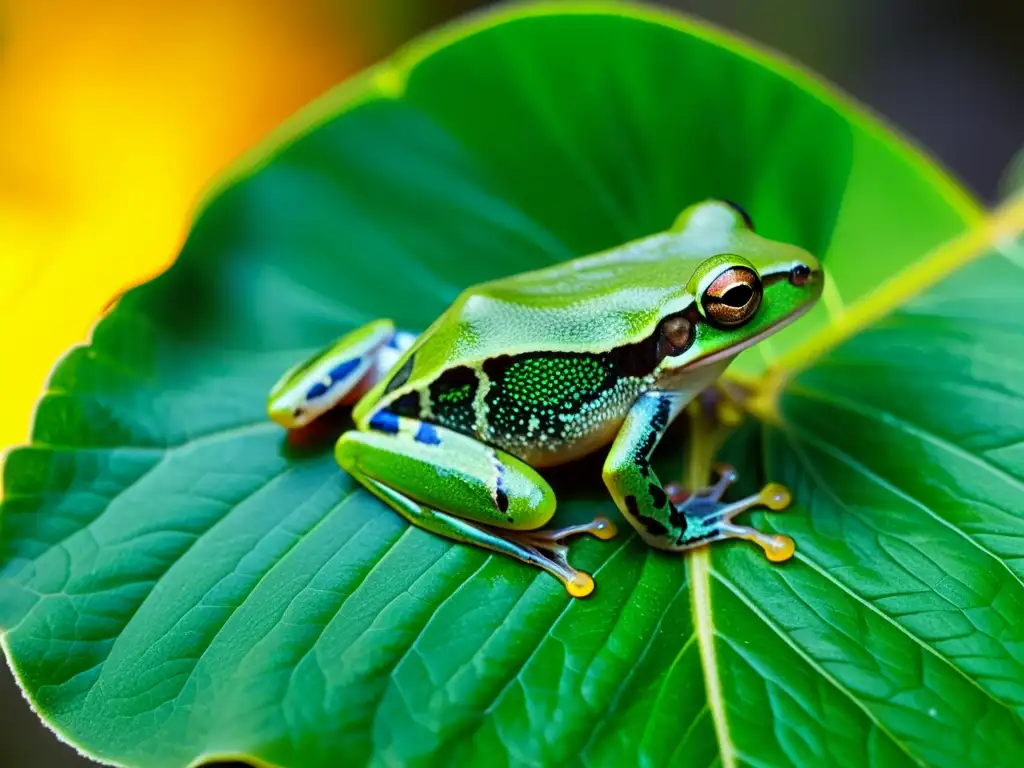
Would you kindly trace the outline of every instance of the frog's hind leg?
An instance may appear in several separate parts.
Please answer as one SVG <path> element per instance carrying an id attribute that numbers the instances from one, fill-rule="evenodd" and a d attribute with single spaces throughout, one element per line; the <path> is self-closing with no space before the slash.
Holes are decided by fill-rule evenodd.
<path id="1" fill-rule="evenodd" d="M 439 535 L 499 552 L 545 570 L 560 580 L 572 597 L 586 597 L 594 588 L 593 578 L 569 565 L 564 538 L 586 533 L 605 540 L 615 535 L 615 527 L 604 518 L 558 530 L 535 531 L 550 520 L 555 510 L 555 496 L 549 485 L 530 467 L 514 457 L 461 434 L 423 422 L 383 412 L 371 419 L 369 432 L 347 432 L 339 439 L 335 453 L 339 464 L 367 488 L 413 524 Z"/>
<path id="2" fill-rule="evenodd" d="M 416 338 L 413 334 L 396 330 L 392 321 L 384 319 L 369 323 L 344 335 L 303 362 L 295 365 L 283 374 L 272 389 L 268 398 L 268 413 L 273 420 L 287 428 L 303 427 L 338 405 L 353 403 L 384 375 Z"/>
<path id="3" fill-rule="evenodd" d="M 426 507 L 384 484 L 357 471 L 351 472 L 365 487 L 398 512 L 413 525 L 453 540 L 471 544 L 510 556 L 546 571 L 561 581 L 572 597 L 585 597 L 594 590 L 594 581 L 590 575 L 571 567 L 566 558 L 568 547 L 550 540 L 543 545 L 510 532 L 467 521 L 456 516 Z M 611 524 L 596 521 L 587 530 L 605 539 L 604 533 Z"/>

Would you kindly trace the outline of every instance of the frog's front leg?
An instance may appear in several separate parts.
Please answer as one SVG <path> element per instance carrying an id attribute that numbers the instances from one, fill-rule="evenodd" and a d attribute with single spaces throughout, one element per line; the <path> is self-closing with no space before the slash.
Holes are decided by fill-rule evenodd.
<path id="1" fill-rule="evenodd" d="M 667 391 L 652 391 L 641 396 L 630 410 L 616 438 L 604 466 L 604 479 L 620 510 L 647 543 L 656 548 L 678 551 L 729 538 L 747 539 L 761 546 L 770 560 L 781 561 L 793 556 L 793 541 L 785 536 L 769 536 L 749 527 L 734 524 L 731 518 L 754 506 L 765 506 L 773 510 L 783 509 L 789 504 L 789 492 L 776 483 L 767 484 L 758 494 L 734 503 L 724 503 L 720 499 L 736 474 L 729 468 L 722 468 L 718 484 L 697 491 L 685 497 L 677 491 L 668 494 L 649 463 L 652 455 L 668 426 L 687 403 L 678 393 Z"/>
<path id="2" fill-rule="evenodd" d="M 591 576 L 571 567 L 566 558 L 568 548 L 560 542 L 571 535 L 588 533 L 602 539 L 612 538 L 616 532 L 612 522 L 598 517 L 590 523 L 556 530 L 538 531 L 554 514 L 556 501 L 552 489 L 535 470 L 513 456 L 443 427 L 381 411 L 370 420 L 367 431 L 347 431 L 337 442 L 335 453 L 338 463 L 368 489 L 413 524 L 441 536 L 500 552 L 541 568 L 558 578 L 573 597 L 585 597 L 595 588 Z"/>

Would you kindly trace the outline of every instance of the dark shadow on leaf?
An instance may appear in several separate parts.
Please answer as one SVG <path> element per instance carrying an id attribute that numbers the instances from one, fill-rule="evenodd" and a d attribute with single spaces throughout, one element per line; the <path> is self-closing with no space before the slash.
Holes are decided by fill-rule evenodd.
<path id="1" fill-rule="evenodd" d="M 321 455 L 332 447 L 342 433 L 355 427 L 351 415 L 351 408 L 346 406 L 332 409 L 305 427 L 289 430 L 282 442 L 284 455 L 289 459 L 300 460 Z"/>

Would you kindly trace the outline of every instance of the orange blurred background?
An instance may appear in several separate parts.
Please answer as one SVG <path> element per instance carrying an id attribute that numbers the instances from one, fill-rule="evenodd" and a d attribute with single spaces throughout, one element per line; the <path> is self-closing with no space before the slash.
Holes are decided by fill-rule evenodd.
<path id="1" fill-rule="evenodd" d="M 340 3 L 321 0 L 179 0 L 174 3 L 142 3 L 131 0 L 30 0 L 0 3 L 0 359 L 0 448 L 27 441 L 32 408 L 54 363 L 70 345 L 84 340 L 110 297 L 167 266 L 177 251 L 199 192 L 219 170 L 304 103 L 386 53 L 424 27 L 458 11 L 444 3 L 385 0 Z"/>

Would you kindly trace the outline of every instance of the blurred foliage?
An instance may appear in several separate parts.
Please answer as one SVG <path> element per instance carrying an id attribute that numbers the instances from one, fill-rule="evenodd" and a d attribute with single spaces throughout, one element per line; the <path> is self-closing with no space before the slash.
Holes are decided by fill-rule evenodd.
<path id="1" fill-rule="evenodd" d="M 1007 198 L 1017 193 L 1024 192 L 1024 149 L 1022 149 L 1014 158 L 1003 177 L 1001 181 L 1000 188 L 1001 195 Z"/>

